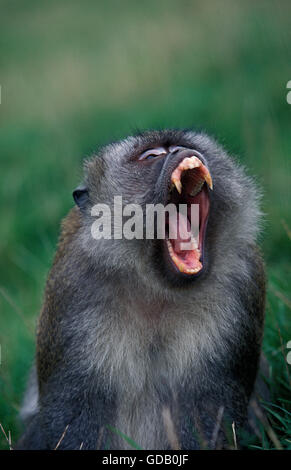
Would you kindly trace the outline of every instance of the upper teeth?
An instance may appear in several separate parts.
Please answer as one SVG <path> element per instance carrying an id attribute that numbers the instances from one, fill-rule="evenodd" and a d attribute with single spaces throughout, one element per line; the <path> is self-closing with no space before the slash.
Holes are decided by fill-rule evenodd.
<path id="1" fill-rule="evenodd" d="M 197 156 L 191 156 L 193 157 L 188 157 L 181 161 L 177 168 L 173 172 L 171 176 L 171 181 L 176 188 L 179 194 L 181 194 L 182 190 L 181 176 L 183 171 L 196 168 L 201 168 L 202 177 L 201 182 L 201 186 L 192 190 L 191 196 L 194 190 L 196 195 L 199 189 L 200 190 L 205 180 L 208 185 L 210 189 L 213 189 L 212 179 L 208 169 L 206 167 Z"/>

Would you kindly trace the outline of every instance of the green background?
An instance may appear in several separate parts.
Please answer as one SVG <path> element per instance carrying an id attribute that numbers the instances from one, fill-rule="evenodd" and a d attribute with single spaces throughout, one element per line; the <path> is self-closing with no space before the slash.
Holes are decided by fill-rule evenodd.
<path id="1" fill-rule="evenodd" d="M 291 7 L 288 1 L 152 1 L 25 1 L 0 0 L 0 76 L 1 94 L 0 117 L 0 191 L 1 195 L 0 242 L 0 332 L 1 354 L 0 377 L 0 421 L 6 432 L 11 431 L 13 441 L 17 438 L 20 430 L 16 417 L 34 352 L 34 333 L 46 277 L 54 253 L 60 221 L 72 205 L 71 192 L 81 179 L 81 161 L 101 144 L 127 135 L 137 129 L 173 127 L 192 127 L 202 129 L 214 136 L 253 174 L 263 190 L 264 230 L 260 241 L 265 255 L 268 273 L 267 317 L 264 350 L 270 364 L 271 403 L 266 406 L 268 420 L 282 447 L 291 447 L 290 392 L 290 367 L 287 363 L 287 341 L 291 340 L 290 259 L 291 230 L 290 203 L 291 106 L 287 102 L 287 83 L 291 78 Z M 250 439 L 249 444 L 265 448 L 276 446 L 262 424 L 260 440 Z M 6 440 L 0 430 L 0 447 L 7 448 Z"/>

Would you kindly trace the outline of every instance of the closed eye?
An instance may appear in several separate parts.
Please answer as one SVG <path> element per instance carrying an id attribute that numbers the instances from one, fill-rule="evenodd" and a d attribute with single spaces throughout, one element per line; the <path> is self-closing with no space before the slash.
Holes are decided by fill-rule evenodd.
<path id="1" fill-rule="evenodd" d="M 139 160 L 141 161 L 154 159 L 158 157 L 163 156 L 167 154 L 166 150 L 163 148 L 153 148 L 155 149 L 150 149 L 144 152 L 139 156 Z"/>

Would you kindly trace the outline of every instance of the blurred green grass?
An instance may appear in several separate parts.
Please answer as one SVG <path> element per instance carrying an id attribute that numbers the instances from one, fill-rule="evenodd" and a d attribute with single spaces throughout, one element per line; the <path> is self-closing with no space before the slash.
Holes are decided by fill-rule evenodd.
<path id="1" fill-rule="evenodd" d="M 273 405 L 283 406 L 280 416 L 287 416 L 285 425 L 269 413 L 270 422 L 278 434 L 283 446 L 291 448 L 290 404 L 281 401 L 290 398 L 290 366 L 286 363 L 287 341 L 291 339 L 290 300 L 290 202 L 291 106 L 286 103 L 286 84 L 291 78 L 291 26 L 290 3 L 286 1 L 242 2 L 229 0 L 215 1 L 149 1 L 142 3 L 132 1 L 35 1 L 1 0 L 0 35 L 0 74 L 1 96 L 0 114 L 1 208 L 0 239 L 0 332 L 1 354 L 0 377 L 0 420 L 6 431 L 11 430 L 13 441 L 20 430 L 16 418 L 28 371 L 33 358 L 35 321 L 40 308 L 46 275 L 53 256 L 61 219 L 72 205 L 71 193 L 81 178 L 81 160 L 100 145 L 131 133 L 136 129 L 170 127 L 196 127 L 214 135 L 256 178 L 263 190 L 264 230 L 261 242 L 267 263 L 269 282 L 264 350 L 271 364 L 271 385 Z M 263 448 L 273 447 L 267 437 L 260 444 Z M 4 437 L 0 434 L 0 448 L 7 448 Z"/>

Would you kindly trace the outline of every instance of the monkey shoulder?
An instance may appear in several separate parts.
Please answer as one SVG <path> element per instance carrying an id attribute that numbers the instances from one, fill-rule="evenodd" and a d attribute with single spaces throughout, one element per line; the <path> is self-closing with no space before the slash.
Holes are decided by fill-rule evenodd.
<path id="1" fill-rule="evenodd" d="M 59 239 L 58 248 L 50 271 L 47 279 L 44 296 L 44 300 L 38 321 L 37 328 L 37 364 L 39 380 L 44 382 L 56 365 L 62 354 L 62 336 L 61 323 L 68 306 L 74 290 L 74 286 L 72 282 L 72 276 L 76 275 L 72 266 L 72 259 L 73 241 L 81 225 L 81 217 L 79 209 L 73 208 L 63 220 L 61 232 Z"/>

